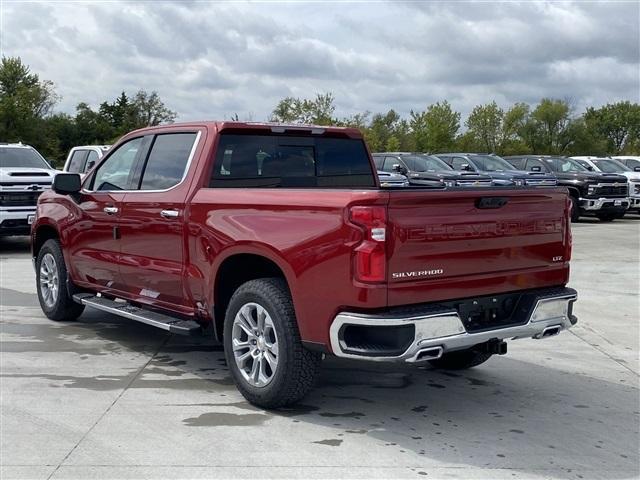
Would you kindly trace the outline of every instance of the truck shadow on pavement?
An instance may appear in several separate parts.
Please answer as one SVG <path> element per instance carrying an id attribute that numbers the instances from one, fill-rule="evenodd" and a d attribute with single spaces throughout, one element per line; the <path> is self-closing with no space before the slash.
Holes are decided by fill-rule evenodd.
<path id="1" fill-rule="evenodd" d="M 207 340 L 178 337 L 123 319 L 87 310 L 77 323 L 48 323 L 33 315 L 34 322 L 3 322 L 3 331 L 12 335 L 1 344 L 3 353 L 48 355 L 67 351 L 79 358 L 71 376 L 51 373 L 24 374 L 3 369 L 3 379 L 33 377 L 57 387 L 100 391 L 117 390 L 156 389 L 164 394 L 152 396 L 150 408 L 177 409 L 181 421 L 164 425 L 169 430 L 191 429 L 188 438 L 202 434 L 209 438 L 221 427 L 258 427 L 268 434 L 294 429 L 299 433 L 284 436 L 272 447 L 284 456 L 305 448 L 329 459 L 346 446 L 351 458 L 368 458 L 376 448 L 386 456 L 391 453 L 400 466 L 439 463 L 521 471 L 527 476 L 538 475 L 571 478 L 588 477 L 629 478 L 638 476 L 638 428 L 640 420 L 637 384 L 621 373 L 617 382 L 580 374 L 579 357 L 573 368 L 555 367 L 550 358 L 531 363 L 507 357 L 492 358 L 485 366 L 462 372 L 445 372 L 429 368 L 326 360 L 318 386 L 300 405 L 277 411 L 265 411 L 248 404 L 236 390 L 228 372 L 221 347 Z M 136 358 L 129 369 L 106 367 L 109 355 Z M 82 364 L 100 355 L 101 375 Z M 140 442 L 150 441 L 142 435 Z M 179 395 L 180 401 L 170 400 Z"/>

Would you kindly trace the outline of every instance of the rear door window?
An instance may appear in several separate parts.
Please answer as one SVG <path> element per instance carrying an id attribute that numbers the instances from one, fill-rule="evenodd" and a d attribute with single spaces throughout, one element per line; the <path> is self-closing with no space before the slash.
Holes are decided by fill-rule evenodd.
<path id="1" fill-rule="evenodd" d="M 525 164 L 526 160 L 522 158 L 508 158 L 507 161 L 511 164 L 517 169 L 520 170 L 524 170 L 525 168 Z"/>
<path id="2" fill-rule="evenodd" d="M 140 186 L 140 190 L 165 190 L 174 186 L 181 182 L 185 174 L 188 161 L 191 154 L 197 134 L 192 132 L 186 133 L 174 133 L 157 135 L 151 147 L 142 175 Z"/>
<path id="3" fill-rule="evenodd" d="M 288 187 L 292 188 L 311 187 L 374 187 L 375 182 L 368 155 L 362 140 L 344 138 L 279 135 L 222 134 L 218 145 L 210 187 L 260 187 L 267 188 Z"/>
<path id="4" fill-rule="evenodd" d="M 68 168 L 68 172 L 73 173 L 84 173 L 85 169 L 86 162 L 88 155 L 88 151 L 83 149 L 81 150 L 76 150 L 73 152 L 69 162 Z"/>

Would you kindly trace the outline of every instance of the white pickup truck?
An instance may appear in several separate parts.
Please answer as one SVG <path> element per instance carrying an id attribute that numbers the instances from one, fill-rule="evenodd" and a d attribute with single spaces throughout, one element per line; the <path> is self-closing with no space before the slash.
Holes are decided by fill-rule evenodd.
<path id="1" fill-rule="evenodd" d="M 49 189 L 57 172 L 46 161 L 33 147 L 19 143 L 12 144 L 6 143 L 0 143 L 0 236 L 25 235 L 30 234 L 30 227 L 35 217 L 37 200 L 42 192 Z"/>

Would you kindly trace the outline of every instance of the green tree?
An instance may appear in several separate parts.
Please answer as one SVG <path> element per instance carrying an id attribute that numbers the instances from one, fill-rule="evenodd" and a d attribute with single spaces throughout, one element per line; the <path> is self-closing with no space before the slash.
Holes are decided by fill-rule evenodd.
<path id="1" fill-rule="evenodd" d="M 393 135 L 389 137 L 387 141 L 385 146 L 385 150 L 388 152 L 395 152 L 400 151 L 401 147 L 401 145 L 399 139 Z"/>
<path id="2" fill-rule="evenodd" d="M 54 91 L 54 84 L 47 80 L 41 80 L 37 74 L 31 72 L 28 66 L 22 63 L 20 57 L 2 57 L 0 64 L 0 138 L 4 141 L 24 141 L 42 147 L 46 142 L 42 139 L 41 132 L 42 120 L 50 113 L 58 98 Z"/>
<path id="3" fill-rule="evenodd" d="M 640 105 L 636 103 L 632 103 L 628 101 L 619 102 L 605 105 L 597 109 L 592 107 L 588 108 L 584 115 L 584 120 L 588 128 L 606 140 L 608 153 L 616 154 L 623 153 L 629 146 L 639 144 L 640 130 Z"/>
<path id="4" fill-rule="evenodd" d="M 516 103 L 504 113 L 502 124 L 502 129 L 499 147 L 497 148 L 497 152 L 501 155 L 513 155 L 530 153 L 531 151 L 521 137 L 521 134 L 529 117 L 529 106 L 524 103 Z"/>
<path id="5" fill-rule="evenodd" d="M 150 94 L 143 90 L 139 90 L 136 94 L 132 102 L 132 107 L 134 114 L 134 120 L 136 128 L 151 126 L 155 126 L 161 124 L 173 123 L 177 115 L 176 113 L 165 106 L 156 91 L 152 91 Z"/>
<path id="6" fill-rule="evenodd" d="M 366 140 L 370 148 L 374 152 L 378 152 L 385 151 L 387 144 L 398 128 L 401 120 L 400 115 L 392 109 L 385 113 L 378 113 L 374 114 L 369 125 L 364 131 Z"/>
<path id="7" fill-rule="evenodd" d="M 460 126 L 460 113 L 453 111 L 449 103 L 446 100 L 429 106 L 426 111 L 420 112 L 410 111 L 410 117 L 409 124 L 413 134 L 416 150 L 423 152 L 434 152 L 450 150 L 454 146 L 456 139 L 456 135 Z"/>
<path id="8" fill-rule="evenodd" d="M 529 140 L 533 143 L 529 144 L 536 153 L 557 154 L 565 153 L 572 140 L 569 135 L 571 122 L 570 113 L 570 106 L 568 102 L 563 100 L 544 98 L 532 112 L 529 121 L 525 125 L 528 129 Z"/>
<path id="9" fill-rule="evenodd" d="M 484 151 L 488 153 L 495 153 L 500 146 L 503 136 L 503 130 L 504 112 L 494 100 L 491 104 L 479 105 L 473 109 L 465 123 L 469 131 L 482 146 Z"/>
<path id="10" fill-rule="evenodd" d="M 312 99 L 303 99 L 292 97 L 287 97 L 279 101 L 272 112 L 270 120 L 275 122 L 305 124 L 326 125 L 330 125 L 338 122 L 333 116 L 335 111 L 334 98 L 332 93 L 318 94 Z"/>

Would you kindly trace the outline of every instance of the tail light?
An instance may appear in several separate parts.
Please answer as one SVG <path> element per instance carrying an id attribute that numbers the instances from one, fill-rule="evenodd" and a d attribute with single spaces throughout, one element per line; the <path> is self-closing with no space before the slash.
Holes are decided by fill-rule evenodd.
<path id="1" fill-rule="evenodd" d="M 354 273 L 356 280 L 364 282 L 384 282 L 386 279 L 386 253 L 385 249 L 386 231 L 386 208 L 381 206 L 355 206 L 350 208 L 350 220 L 355 224 L 363 227 L 365 235 L 363 241 L 357 245 L 354 250 L 355 254 Z"/>
<path id="2" fill-rule="evenodd" d="M 566 226 L 565 235 L 565 248 L 564 261 L 566 262 L 570 261 L 572 253 L 572 241 L 571 220 L 572 198 L 568 195 L 566 200 L 565 215 Z"/>

